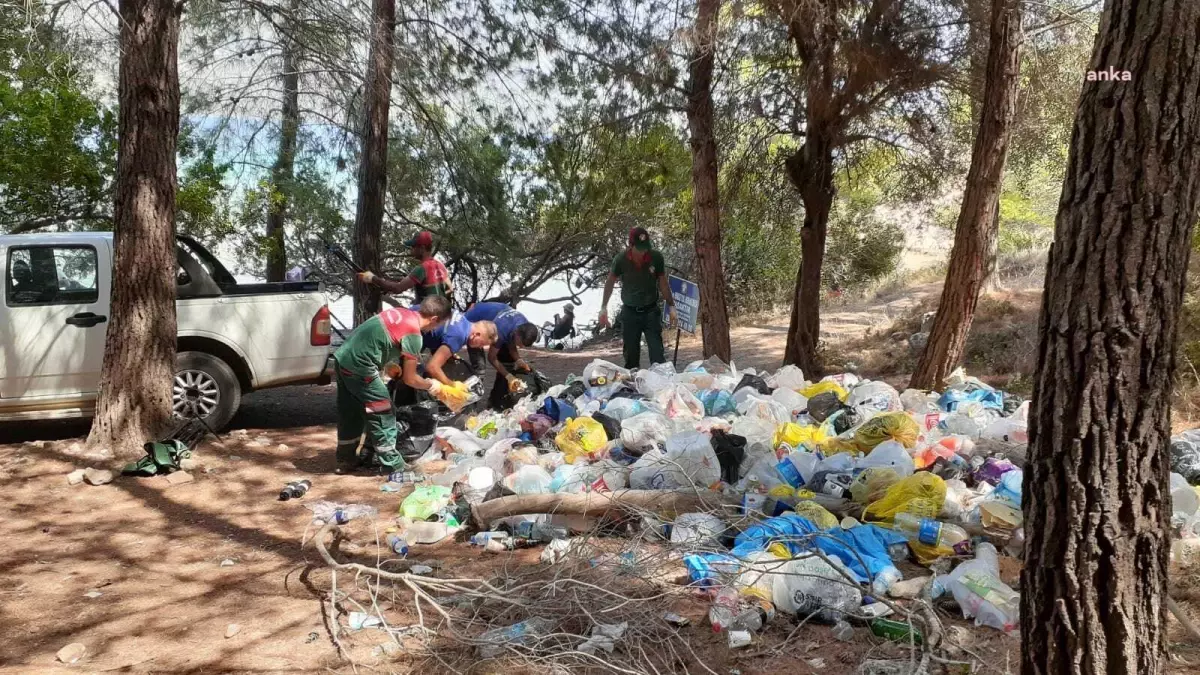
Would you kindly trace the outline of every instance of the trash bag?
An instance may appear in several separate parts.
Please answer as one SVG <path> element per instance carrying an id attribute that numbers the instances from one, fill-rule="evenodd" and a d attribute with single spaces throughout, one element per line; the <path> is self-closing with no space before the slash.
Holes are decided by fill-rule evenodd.
<path id="1" fill-rule="evenodd" d="M 734 389 L 735 392 L 745 387 L 750 387 L 762 395 L 767 396 L 771 395 L 771 390 L 764 379 L 756 375 L 747 374 L 743 376 Z"/>
<path id="2" fill-rule="evenodd" d="M 660 391 L 673 384 L 672 378 L 651 370 L 639 370 L 633 376 L 634 384 L 638 392 L 651 398 Z"/>
<path id="3" fill-rule="evenodd" d="M 584 395 L 587 389 L 587 382 L 581 379 L 569 380 L 564 390 L 558 396 L 570 400 L 574 400 Z"/>
<path id="4" fill-rule="evenodd" d="M 655 393 L 652 401 L 661 408 L 666 416 L 672 419 L 680 417 L 693 418 L 702 418 L 705 414 L 705 407 L 685 385 L 673 383 Z"/>
<path id="5" fill-rule="evenodd" d="M 632 417 L 644 411 L 644 406 L 641 401 L 622 397 L 609 400 L 602 408 L 603 412 L 608 416 L 619 421 Z"/>
<path id="6" fill-rule="evenodd" d="M 595 359 L 586 366 L 583 371 L 583 379 L 590 386 L 604 386 L 612 382 L 630 379 L 630 371 L 615 364 L 601 359 Z"/>
<path id="7" fill-rule="evenodd" d="M 815 501 L 809 500 L 797 501 L 793 511 L 798 515 L 809 520 L 819 528 L 825 530 L 836 527 L 840 522 L 838 518 Z"/>
<path id="8" fill-rule="evenodd" d="M 897 441 L 906 448 L 911 448 L 916 445 L 920 432 L 918 425 L 907 413 L 899 412 L 881 414 L 868 420 L 859 427 L 855 434 L 855 441 L 861 451 L 868 452 L 881 443 L 888 440 L 893 440 Z"/>
<path id="9" fill-rule="evenodd" d="M 890 522 L 897 513 L 907 513 L 928 518 L 936 518 L 941 511 L 946 497 L 946 485 L 943 479 L 929 472 L 918 472 L 890 486 L 882 498 L 869 504 L 864 511 L 863 520 Z"/>
<path id="10" fill-rule="evenodd" d="M 774 578 L 772 600 L 777 610 L 800 617 L 815 615 L 812 619 L 826 623 L 835 623 L 846 615 L 853 614 L 862 603 L 862 594 L 859 589 L 847 584 L 845 576 L 833 566 L 845 567 L 835 559 L 832 565 L 822 558 L 809 554 L 791 560 L 779 565 L 776 572 L 770 575 Z"/>
<path id="11" fill-rule="evenodd" d="M 721 477 L 720 465 L 708 436 L 695 432 L 688 432 L 668 437 L 664 449 L 655 449 L 647 452 L 630 467 L 630 486 L 634 489 L 673 489 L 684 488 L 705 489 L 718 483 Z"/>
<path id="12" fill-rule="evenodd" d="M 1019 443 L 1028 443 L 1028 424 L 1029 402 L 1025 401 L 1010 416 L 995 420 L 982 430 L 980 438 Z"/>
<path id="13" fill-rule="evenodd" d="M 573 464 L 581 458 L 586 460 L 599 458 L 597 454 L 603 451 L 608 440 L 603 426 L 593 418 L 587 417 L 578 417 L 569 420 L 556 437 L 555 441 L 557 446 L 563 453 L 567 462 Z"/>
<path id="14" fill-rule="evenodd" d="M 933 413 L 940 412 L 940 408 L 937 403 L 938 397 L 937 393 L 932 393 L 910 388 L 900 394 L 900 400 L 904 410 L 912 413 L 919 414 Z"/>
<path id="15" fill-rule="evenodd" d="M 423 521 L 428 519 L 450 504 L 452 492 L 450 488 L 436 485 L 418 485 L 415 490 L 402 501 L 400 508 L 401 515 L 414 521 Z"/>
<path id="16" fill-rule="evenodd" d="M 1181 475 L 1190 485 L 1200 483 L 1200 428 L 1185 431 L 1171 439 L 1170 451 L 1171 455 L 1171 471 Z"/>
<path id="17" fill-rule="evenodd" d="M 555 421 L 545 414 L 537 413 L 528 417 L 519 423 L 523 433 L 529 436 L 528 441 L 536 442 L 542 439 L 550 430 L 555 425 Z"/>
<path id="18" fill-rule="evenodd" d="M 760 419 L 776 425 L 784 424 L 793 420 L 790 411 L 776 401 L 769 398 L 751 395 L 739 404 L 737 409 L 740 414 L 746 417 Z"/>
<path id="19" fill-rule="evenodd" d="M 786 445 L 793 449 L 804 446 L 814 449 L 828 437 L 819 427 L 788 422 L 777 427 L 773 435 L 771 444 L 773 448 L 777 448 L 782 444 Z"/>
<path id="20" fill-rule="evenodd" d="M 799 390 L 799 393 L 809 399 L 811 405 L 811 399 L 823 393 L 831 392 L 835 394 L 840 402 L 844 403 L 848 397 L 848 392 L 837 382 L 824 380 Z"/>
<path id="21" fill-rule="evenodd" d="M 733 397 L 730 392 L 720 389 L 709 389 L 701 392 L 699 397 L 704 407 L 706 415 L 718 417 L 727 415 L 736 412 L 736 405 Z"/>
<path id="22" fill-rule="evenodd" d="M 808 406 L 808 399 L 791 389 L 787 388 L 780 388 L 771 393 L 770 398 L 783 406 L 794 416 L 806 410 Z"/>
<path id="23" fill-rule="evenodd" d="M 601 412 L 596 412 L 591 415 L 592 419 L 600 423 L 604 430 L 607 440 L 615 440 L 620 438 L 621 426 L 620 421 Z"/>
<path id="24" fill-rule="evenodd" d="M 984 407 L 1000 411 L 1004 406 L 1004 396 L 1002 392 L 989 388 L 978 387 L 971 389 L 961 389 L 951 388 L 944 391 L 938 401 L 938 405 L 947 412 L 954 412 L 961 404 L 971 402 L 978 403 Z"/>
<path id="25" fill-rule="evenodd" d="M 472 457 L 483 455 L 484 447 L 479 438 L 462 430 L 451 427 L 438 427 L 434 432 L 435 443 L 441 447 L 446 454 L 456 453 Z"/>
<path id="26" fill-rule="evenodd" d="M 856 469 L 887 468 L 894 470 L 900 478 L 906 477 L 913 474 L 915 470 L 913 458 L 901 443 L 891 440 L 877 444 L 865 458 L 861 459 L 857 464 Z"/>
<path id="27" fill-rule="evenodd" d="M 808 415 L 815 421 L 819 423 L 823 422 L 844 407 L 836 392 L 822 392 L 808 399 L 807 404 Z"/>
<path id="28" fill-rule="evenodd" d="M 746 438 L 719 430 L 713 430 L 711 438 L 711 443 L 718 460 L 721 471 L 721 478 L 726 484 L 734 485 L 739 479 L 739 471 L 746 454 Z"/>
<path id="29" fill-rule="evenodd" d="M 800 368 L 794 365 L 785 365 L 776 372 L 774 376 L 774 384 L 777 389 L 786 389 L 797 391 L 808 385 Z"/>
<path id="30" fill-rule="evenodd" d="M 858 409 L 867 409 L 882 412 L 895 412 L 904 410 L 898 391 L 885 382 L 873 381 L 868 381 L 859 384 L 850 391 L 846 401 L 846 405 Z"/>
<path id="31" fill-rule="evenodd" d="M 543 402 L 539 412 L 547 416 L 557 424 L 578 416 L 576 408 L 570 403 L 561 399 L 547 397 Z"/>
<path id="32" fill-rule="evenodd" d="M 524 464 L 517 471 L 505 477 L 504 484 L 517 495 L 547 493 L 552 492 L 550 488 L 553 478 L 546 470 L 536 464 Z"/>
<path id="33" fill-rule="evenodd" d="M 637 452 L 646 452 L 665 442 L 670 433 L 672 428 L 668 420 L 661 414 L 654 412 L 645 412 L 622 420 L 621 441 L 625 448 Z"/>
<path id="34" fill-rule="evenodd" d="M 685 513 L 678 516 L 672 525 L 670 539 L 671 543 L 700 548 L 715 548 L 720 545 L 720 538 L 726 528 L 725 522 L 712 513 Z"/>
<path id="35" fill-rule="evenodd" d="M 502 385 L 498 388 L 494 386 L 489 397 L 489 404 L 496 410 L 507 410 L 516 406 L 526 396 L 539 396 L 551 389 L 551 383 L 545 375 L 538 371 L 532 371 L 527 373 L 511 373 L 518 379 L 524 383 L 525 389 L 519 392 L 512 392 Z"/>
<path id="36" fill-rule="evenodd" d="M 893 469 L 889 467 L 868 468 L 857 474 L 850 486 L 849 490 L 853 501 L 864 505 L 881 499 L 889 488 L 900 480 L 901 476 Z"/>
<path id="37" fill-rule="evenodd" d="M 395 414 L 398 423 L 407 424 L 408 433 L 414 436 L 426 436 L 434 434 L 437 426 L 436 420 L 433 411 L 427 407 L 418 404 L 414 405 L 396 407 Z"/>

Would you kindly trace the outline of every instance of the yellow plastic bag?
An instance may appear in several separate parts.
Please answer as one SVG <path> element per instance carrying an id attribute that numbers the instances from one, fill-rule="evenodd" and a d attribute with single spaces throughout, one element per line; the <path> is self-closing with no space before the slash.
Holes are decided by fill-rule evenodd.
<path id="1" fill-rule="evenodd" d="M 580 458 L 591 459 L 591 455 L 602 450 L 608 441 L 604 428 L 600 423 L 589 417 L 580 417 L 570 419 L 556 437 L 556 445 L 564 454 L 566 462 L 573 464 Z"/>
<path id="2" fill-rule="evenodd" d="M 859 450 L 858 445 L 851 439 L 835 436 L 826 439 L 819 444 L 818 448 L 825 457 L 829 457 L 834 455 L 848 452 L 856 454 Z"/>
<path id="3" fill-rule="evenodd" d="M 831 513 L 819 504 L 814 501 L 799 501 L 793 509 L 796 514 L 809 520 L 822 529 L 828 529 L 838 525 L 839 521 L 837 517 Z"/>
<path id="4" fill-rule="evenodd" d="M 456 413 L 460 412 L 466 405 L 471 394 L 469 389 L 465 382 L 456 381 L 448 385 L 444 385 L 437 394 L 436 398 L 450 409 L 451 412 Z"/>
<path id="5" fill-rule="evenodd" d="M 867 504 L 878 500 L 884 496 L 888 488 L 900 481 L 900 476 L 894 469 L 886 467 L 874 467 L 866 469 L 856 476 L 849 489 L 854 501 L 861 504 Z"/>
<path id="6" fill-rule="evenodd" d="M 859 427 L 854 438 L 859 450 L 863 452 L 868 452 L 881 443 L 888 440 L 894 440 L 900 443 L 906 448 L 911 448 L 915 446 L 920 434 L 920 429 L 916 422 L 906 413 L 902 412 L 880 414 L 870 419 Z"/>
<path id="7" fill-rule="evenodd" d="M 845 402 L 848 396 L 848 392 L 836 382 L 832 381 L 821 381 L 799 390 L 800 394 L 809 399 L 817 395 L 831 391 L 835 393 L 840 401 Z"/>
<path id="8" fill-rule="evenodd" d="M 815 447 L 827 438 L 825 432 L 817 426 L 808 425 L 804 426 L 791 422 L 778 426 L 772 440 L 772 448 L 778 448 L 782 443 L 794 448 L 804 445 Z"/>
<path id="9" fill-rule="evenodd" d="M 909 513 L 923 517 L 936 518 L 943 506 L 947 492 L 945 482 L 940 477 L 928 472 L 918 472 L 897 482 L 888 489 L 882 498 L 869 504 L 864 511 L 864 520 L 890 523 L 896 513 Z"/>
<path id="10" fill-rule="evenodd" d="M 917 541 L 910 541 L 909 546 L 912 551 L 914 556 L 919 564 L 927 566 L 931 564 L 939 558 L 952 557 L 958 555 L 952 548 L 944 546 L 932 546 L 921 543 Z"/>

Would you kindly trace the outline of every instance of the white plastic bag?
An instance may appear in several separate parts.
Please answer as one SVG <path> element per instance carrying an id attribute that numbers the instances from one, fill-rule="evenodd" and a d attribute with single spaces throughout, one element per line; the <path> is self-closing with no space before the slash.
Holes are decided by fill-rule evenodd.
<path id="1" fill-rule="evenodd" d="M 732 426 L 732 433 L 747 438 L 747 453 L 760 450 L 773 454 L 772 439 L 777 425 L 772 421 L 749 417 L 739 416 L 734 419 Z"/>
<path id="2" fill-rule="evenodd" d="M 778 388 L 772 392 L 770 398 L 784 406 L 788 410 L 792 417 L 807 409 L 808 399 L 791 388 Z"/>
<path id="3" fill-rule="evenodd" d="M 800 368 L 794 365 L 785 365 L 774 374 L 774 383 L 776 387 L 797 390 L 805 388 L 808 384 Z"/>
<path id="4" fill-rule="evenodd" d="M 452 427 L 438 427 L 435 431 L 435 443 L 440 444 L 447 453 L 457 453 L 469 456 L 478 456 L 484 452 L 484 446 L 479 438 L 462 430 Z"/>
<path id="5" fill-rule="evenodd" d="M 673 419 L 683 417 L 698 419 L 704 417 L 705 413 L 703 403 L 689 390 L 687 386 L 676 383 L 668 386 L 658 391 L 653 398 L 654 402 L 662 408 L 666 416 Z"/>
<path id="6" fill-rule="evenodd" d="M 643 395 L 649 397 L 653 397 L 660 391 L 666 388 L 672 384 L 671 378 L 653 370 L 639 370 L 634 376 L 634 382 L 636 390 Z"/>
<path id="7" fill-rule="evenodd" d="M 641 401 L 622 397 L 609 400 L 601 409 L 604 414 L 616 420 L 621 421 L 643 412 L 643 405 Z"/>
<path id="8" fill-rule="evenodd" d="M 743 416 L 760 419 L 778 425 L 792 421 L 792 416 L 789 410 L 775 400 L 761 395 L 752 394 L 737 406 L 738 412 Z"/>
<path id="9" fill-rule="evenodd" d="M 857 469 L 880 468 L 893 468 L 901 479 L 910 476 L 915 472 L 915 465 L 912 457 L 902 444 L 892 439 L 881 443 L 871 450 L 869 454 L 857 462 Z"/>
<path id="10" fill-rule="evenodd" d="M 862 601 L 862 592 L 846 582 L 846 576 L 832 565 L 844 567 L 837 558 L 830 558 L 833 565 L 814 555 L 804 554 L 779 566 L 776 571 L 768 573 L 772 580 L 772 597 L 777 610 L 802 617 L 816 613 L 816 620 L 832 623 L 857 610 Z"/>
<path id="11" fill-rule="evenodd" d="M 535 464 L 527 464 L 521 466 L 516 472 L 506 477 L 504 481 L 505 485 L 514 492 L 520 495 L 529 494 L 548 493 L 553 479 L 551 475 L 539 466 Z"/>
<path id="12" fill-rule="evenodd" d="M 1019 595 L 999 579 L 998 553 L 992 544 L 983 541 L 976 548 L 976 558 L 961 564 L 950 573 L 944 587 L 951 592 L 961 608 L 965 618 L 975 617 L 977 625 L 989 626 L 1008 633 L 1016 631 L 1019 627 Z"/>
<path id="13" fill-rule="evenodd" d="M 710 513 L 686 513 L 678 516 L 671 529 L 670 542 L 696 548 L 716 548 L 719 544 L 719 538 L 726 528 L 725 523 L 718 517 Z"/>
<path id="14" fill-rule="evenodd" d="M 631 466 L 629 482 L 632 489 L 668 489 L 687 488 L 706 489 L 720 481 L 720 466 L 708 436 L 695 432 L 674 435 L 667 439 L 665 449 L 648 452 Z"/>
<path id="15" fill-rule="evenodd" d="M 982 430 L 981 438 L 1026 444 L 1028 443 L 1028 425 L 1029 401 L 1025 401 L 1011 416 L 995 420 Z"/>
<path id="16" fill-rule="evenodd" d="M 604 377 L 607 382 L 619 381 L 630 378 L 630 371 L 611 362 L 600 359 L 595 359 L 586 366 L 583 372 L 583 380 L 589 383 L 593 382 L 600 377 Z"/>
<path id="17" fill-rule="evenodd" d="M 908 412 L 923 415 L 927 413 L 939 413 L 940 409 L 937 403 L 939 397 L 936 393 L 930 392 L 925 392 L 915 389 L 909 388 L 900 394 L 900 399 L 903 409 Z"/>
<path id="18" fill-rule="evenodd" d="M 998 416 L 994 410 L 987 408 L 978 402 L 963 402 L 958 404 L 954 412 L 947 415 L 941 422 L 939 426 L 944 434 L 960 434 L 975 439 L 981 438 L 984 430 L 989 427 Z"/>
<path id="19" fill-rule="evenodd" d="M 488 466 L 498 475 L 504 476 L 504 469 L 508 452 L 522 442 L 518 439 L 506 439 L 492 445 L 483 455 L 483 459 L 484 465 Z"/>
<path id="20" fill-rule="evenodd" d="M 672 379 L 675 383 L 683 385 L 694 391 L 700 391 L 713 388 L 717 377 L 712 374 L 702 371 L 694 371 L 690 372 L 686 372 L 675 375 Z"/>
<path id="21" fill-rule="evenodd" d="M 621 442 L 627 448 L 637 451 L 645 451 L 655 447 L 659 443 L 664 443 L 670 434 L 672 426 L 663 415 L 653 412 L 644 412 L 622 420 Z"/>
<path id="22" fill-rule="evenodd" d="M 885 382 L 873 381 L 867 381 L 856 385 L 849 393 L 846 404 L 851 407 L 862 410 L 871 409 L 877 412 L 895 412 L 903 410 L 900 394 L 892 387 Z"/>

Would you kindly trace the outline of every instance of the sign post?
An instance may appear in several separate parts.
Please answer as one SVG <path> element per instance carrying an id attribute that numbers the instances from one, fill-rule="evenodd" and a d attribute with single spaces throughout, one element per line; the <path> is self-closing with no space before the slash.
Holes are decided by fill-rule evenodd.
<path id="1" fill-rule="evenodd" d="M 700 294 L 698 286 L 693 282 L 671 275 L 668 279 L 671 292 L 675 302 L 678 321 L 673 359 L 673 364 L 677 367 L 678 350 L 681 332 L 687 331 L 694 336 L 698 319 Z M 664 305 L 662 321 L 669 324 L 669 308 Z"/>

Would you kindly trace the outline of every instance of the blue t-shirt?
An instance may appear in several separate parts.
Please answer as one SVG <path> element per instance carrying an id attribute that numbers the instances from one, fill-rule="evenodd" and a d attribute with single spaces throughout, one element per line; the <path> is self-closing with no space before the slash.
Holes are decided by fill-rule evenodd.
<path id="1" fill-rule="evenodd" d="M 498 336 L 497 346 L 503 346 L 513 341 L 516 328 L 528 322 L 525 316 L 505 303 L 493 302 L 491 303 L 479 303 L 468 309 L 464 316 L 469 322 L 482 321 L 491 321 L 496 324 Z"/>
<path id="2" fill-rule="evenodd" d="M 449 321 L 433 330 L 422 334 L 424 348 L 434 352 L 443 345 L 448 347 L 452 354 L 459 352 L 467 343 L 471 329 L 471 322 L 460 312 L 454 311 Z"/>

